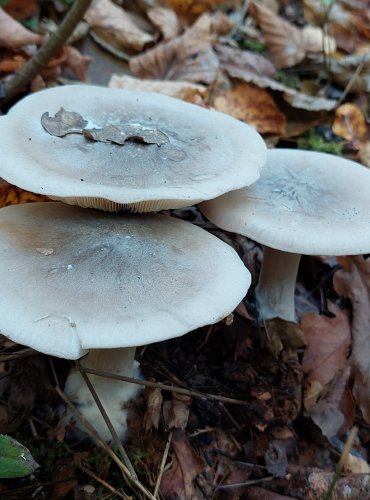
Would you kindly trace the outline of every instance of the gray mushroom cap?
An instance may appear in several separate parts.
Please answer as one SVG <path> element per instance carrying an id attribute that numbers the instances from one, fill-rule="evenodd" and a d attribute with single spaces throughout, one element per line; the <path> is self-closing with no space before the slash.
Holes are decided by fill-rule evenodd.
<path id="1" fill-rule="evenodd" d="M 44 194 L 68 203 L 112 210 L 128 209 L 134 211 L 148 211 L 183 207 L 218 196 L 232 189 L 238 189 L 257 180 L 266 156 L 266 149 L 263 141 L 257 132 L 247 125 L 226 115 L 159 94 L 80 85 L 53 88 L 29 95 L 14 106 L 7 115 L 0 118 L 0 135 L 2 139 L 2 147 L 0 153 L 0 176 L 11 183 L 33 192 Z M 98 128 L 126 123 L 149 130 L 158 130 L 170 139 L 166 144 L 146 144 L 136 141 L 128 141 L 123 145 L 88 140 L 81 134 L 72 134 L 61 137 L 52 136 L 41 126 L 41 116 L 45 111 L 54 116 L 62 107 L 67 111 L 79 113 L 88 123 L 88 128 Z"/>
<path id="2" fill-rule="evenodd" d="M 199 208 L 212 222 L 224 229 L 245 235 L 267 246 L 287 252 L 311 255 L 342 255 L 366 253 L 370 251 L 370 171 L 353 161 L 327 154 L 309 151 L 282 149 L 268 150 L 267 162 L 258 181 L 249 187 L 228 193 L 214 200 L 201 203 Z"/>
<path id="3" fill-rule="evenodd" d="M 0 276 L 4 292 L 0 305 L 0 331 L 13 340 L 42 352 L 70 359 L 78 358 L 91 348 L 112 348 L 142 345 L 182 335 L 200 326 L 218 321 L 232 311 L 245 294 L 250 284 L 250 274 L 232 248 L 207 232 L 191 224 L 168 216 L 154 215 L 118 215 L 83 209 L 59 203 L 36 203 L 29 205 L 14 205 L 0 210 Z"/>

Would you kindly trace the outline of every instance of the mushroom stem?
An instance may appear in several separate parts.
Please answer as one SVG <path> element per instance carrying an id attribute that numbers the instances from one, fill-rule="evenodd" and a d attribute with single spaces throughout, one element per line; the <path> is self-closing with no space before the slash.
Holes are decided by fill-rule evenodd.
<path id="1" fill-rule="evenodd" d="M 138 385 L 95 375 L 90 375 L 90 380 L 112 424 L 120 438 L 124 439 L 127 428 L 127 412 L 124 408 L 125 404 L 136 396 L 140 389 Z M 127 348 L 103 349 L 91 349 L 88 355 L 81 360 L 81 364 L 85 367 L 127 376 L 139 376 L 138 365 L 134 359 L 135 347 Z M 90 391 L 79 372 L 71 372 L 66 381 L 65 392 L 73 398 L 75 404 L 84 417 L 93 425 L 103 440 L 111 440 L 111 435 Z"/>
<path id="2" fill-rule="evenodd" d="M 256 290 L 256 301 L 260 320 L 266 320 L 278 317 L 288 321 L 295 321 L 295 309 L 294 302 L 295 286 L 300 259 L 301 255 L 278 250 L 265 246 L 259 281 Z"/>

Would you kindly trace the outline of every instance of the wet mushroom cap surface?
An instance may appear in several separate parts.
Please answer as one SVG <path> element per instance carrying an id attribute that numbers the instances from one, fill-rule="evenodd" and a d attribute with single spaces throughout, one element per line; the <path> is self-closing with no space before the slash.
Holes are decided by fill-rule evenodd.
<path id="1" fill-rule="evenodd" d="M 245 235 L 269 247 L 288 252 L 311 255 L 341 255 L 366 253 L 370 251 L 370 171 L 356 162 L 328 154 L 308 151 L 281 149 L 268 150 L 267 162 L 261 173 L 260 179 L 252 185 L 242 189 L 228 193 L 214 200 L 201 203 L 198 207 L 213 223 L 224 229 Z"/>
<path id="2" fill-rule="evenodd" d="M 0 210 L 0 273 L 4 292 L 0 305 L 0 332 L 13 340 L 42 352 L 75 360 L 91 348 L 112 348 L 142 345 L 182 335 L 198 327 L 218 321 L 232 311 L 244 296 L 250 284 L 250 274 L 234 250 L 214 236 L 191 224 L 166 215 L 118 215 L 51 202 L 7 207 Z"/>
<path id="3" fill-rule="evenodd" d="M 32 94 L 17 103 L 6 116 L 0 117 L 0 133 L 3 141 L 0 156 L 0 175 L 9 182 L 30 191 L 58 198 L 69 203 L 90 206 L 94 198 L 93 207 L 115 210 L 126 208 L 139 211 L 144 211 L 183 207 L 202 200 L 213 198 L 233 189 L 238 189 L 257 180 L 266 157 L 266 150 L 263 140 L 253 128 L 224 114 L 155 93 L 130 91 L 92 86 L 75 85 L 52 88 Z M 139 140 L 127 140 L 123 145 L 86 139 L 81 133 L 72 133 L 62 137 L 51 136 L 41 124 L 41 116 L 46 113 L 53 117 L 62 107 L 69 112 L 79 113 L 87 122 L 86 128 L 99 128 L 125 124 L 158 134 L 167 140 L 159 144 L 146 144 Z"/>

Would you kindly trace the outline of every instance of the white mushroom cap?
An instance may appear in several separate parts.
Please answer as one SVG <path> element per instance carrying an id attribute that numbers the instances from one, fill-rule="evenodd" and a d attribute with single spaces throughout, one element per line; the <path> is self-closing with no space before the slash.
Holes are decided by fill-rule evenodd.
<path id="1" fill-rule="evenodd" d="M 179 208 L 221 195 L 229 190 L 238 189 L 257 180 L 266 157 L 266 149 L 263 141 L 256 131 L 247 125 L 222 113 L 206 109 L 160 94 L 113 89 L 93 86 L 74 85 L 53 88 L 29 95 L 14 106 L 6 116 L 0 118 L 0 133 L 2 144 L 0 155 L 0 175 L 9 182 L 33 192 L 44 194 L 69 203 L 109 210 L 153 211 L 165 208 Z M 123 145 L 91 141 L 80 134 L 71 134 L 59 138 L 48 134 L 41 124 L 41 115 L 46 111 L 53 117 L 62 107 L 68 111 L 78 112 L 87 121 L 89 127 L 98 128 L 114 124 L 129 123 L 151 129 L 158 129 L 168 136 L 169 143 L 160 145 L 128 141 Z"/>
<path id="2" fill-rule="evenodd" d="M 261 173 L 260 179 L 254 184 L 246 188 L 228 193 L 216 199 L 202 203 L 199 208 L 211 221 L 223 229 L 245 235 L 267 246 L 287 252 L 312 255 L 342 255 L 366 253 L 370 251 L 370 171 L 355 162 L 335 156 L 311 151 L 280 149 L 268 150 L 267 162 Z"/>
<path id="3" fill-rule="evenodd" d="M 182 335 L 200 326 L 215 322 L 229 314 L 244 296 L 250 284 L 250 274 L 232 248 L 207 232 L 189 223 L 167 216 L 153 215 L 129 216 L 97 212 L 57 203 L 36 203 L 29 205 L 16 205 L 0 209 L 0 276 L 4 293 L 0 302 L 0 331 L 14 341 L 56 356 L 73 359 L 82 356 L 89 348 L 112 348 L 142 345 Z"/>

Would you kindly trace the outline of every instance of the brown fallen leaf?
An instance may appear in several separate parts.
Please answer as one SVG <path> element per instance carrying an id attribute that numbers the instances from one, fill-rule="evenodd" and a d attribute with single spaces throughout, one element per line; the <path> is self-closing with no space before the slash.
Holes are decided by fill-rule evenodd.
<path id="1" fill-rule="evenodd" d="M 108 84 L 108 87 L 113 88 L 121 88 L 129 90 L 155 92 L 178 98 L 195 104 L 204 105 L 205 100 L 207 97 L 207 88 L 203 85 L 182 81 L 151 80 L 147 79 L 141 79 L 125 75 L 118 76 L 113 74 Z"/>
<path id="2" fill-rule="evenodd" d="M 29 192 L 22 190 L 22 189 L 12 185 L 0 178 L 0 208 L 14 204 L 33 202 L 50 201 L 50 199 L 45 196 L 39 195 Z"/>
<path id="3" fill-rule="evenodd" d="M 347 416 L 343 412 L 344 406 L 342 403 L 345 395 L 345 391 L 350 375 L 351 370 L 348 362 L 344 369 L 339 370 L 331 382 L 329 386 L 321 387 L 320 393 L 316 395 L 319 399 L 314 402 L 309 401 L 313 406 L 308 405 L 308 394 L 306 393 L 305 405 L 307 409 L 306 414 L 309 415 L 325 436 L 329 438 L 336 436 L 342 429 Z"/>
<path id="4" fill-rule="evenodd" d="M 351 330 L 349 317 L 347 312 L 340 310 L 335 304 L 329 304 L 329 310 L 336 315 L 332 318 L 314 313 L 309 313 L 303 316 L 301 322 L 301 327 L 305 335 L 308 344 L 303 356 L 302 363 L 303 370 L 306 377 L 306 381 L 309 386 L 314 383 L 318 382 L 323 387 L 330 383 L 333 379 L 337 372 L 345 367 L 351 340 Z"/>
<path id="5" fill-rule="evenodd" d="M 216 55 L 212 48 L 212 28 L 211 17 L 205 13 L 184 34 L 169 41 L 160 43 L 155 47 L 146 51 L 142 54 L 131 59 L 129 65 L 133 74 L 142 78 L 153 78 L 173 80 L 185 80 L 193 82 L 211 83 L 214 81 L 218 68 L 218 60 Z"/>
<path id="6" fill-rule="evenodd" d="M 128 13 L 114 3 L 110 0 L 94 0 L 92 4 L 85 14 L 84 18 L 97 35 L 109 44 L 117 49 L 125 51 L 131 54 L 143 50 L 144 46 L 154 40 L 153 36 L 138 27 Z"/>
<path id="7" fill-rule="evenodd" d="M 284 115 L 278 109 L 271 95 L 266 90 L 261 89 L 254 85 L 244 83 L 240 83 L 233 88 L 224 92 L 214 98 L 213 104 L 216 110 L 226 113 L 255 127 L 261 133 L 280 134 L 284 133 L 286 123 Z"/>
<path id="8" fill-rule="evenodd" d="M 185 429 L 187 426 L 192 398 L 186 395 L 179 394 L 173 393 L 171 400 L 167 401 L 163 404 L 163 414 L 166 426 L 170 429 L 176 428 L 177 429 Z"/>
<path id="9" fill-rule="evenodd" d="M 340 137 L 352 142 L 353 147 L 360 148 L 364 142 L 367 131 L 366 119 L 360 108 L 354 104 L 350 103 L 347 103 L 340 106 L 336 109 L 334 121 L 332 127 L 333 132 Z"/>
<path id="10" fill-rule="evenodd" d="M 352 349 L 351 360 L 354 379 L 353 392 L 354 396 L 362 411 L 364 417 L 367 422 L 370 422 L 370 383 L 369 370 L 370 348 L 370 259 L 365 259 L 361 256 L 353 256 L 349 257 L 338 257 L 338 261 L 342 268 L 334 274 L 334 287 L 337 293 L 349 298 L 351 301 L 353 310 L 352 323 Z"/>
<path id="11" fill-rule="evenodd" d="M 301 30 L 275 13 L 270 9 L 262 4 L 255 1 L 251 4 L 250 13 L 259 25 L 264 34 L 266 42 L 271 53 L 275 65 L 279 68 L 285 68 L 293 66 L 299 63 L 305 58 L 306 54 L 303 44 Z"/>
<path id="12" fill-rule="evenodd" d="M 169 8 L 174 11 L 185 20 L 190 23 L 204 13 L 209 12 L 215 10 L 221 6 L 225 10 L 229 10 L 237 8 L 241 5 L 241 0 L 164 0 L 164 4 Z"/>
<path id="13" fill-rule="evenodd" d="M 155 27 L 160 31 L 164 39 L 165 40 L 169 40 L 175 37 L 180 33 L 181 29 L 181 25 L 179 20 L 176 14 L 173 10 L 168 9 L 164 7 L 157 6 L 152 8 L 148 10 L 147 15 L 150 20 Z"/>
<path id="14" fill-rule="evenodd" d="M 69 69 L 79 81 L 86 81 L 87 77 L 87 73 L 88 67 L 91 61 L 90 57 L 83 54 L 77 49 L 74 47 L 69 45 L 64 47 L 66 55 L 66 58 L 63 63 L 63 66 Z"/>
<path id="15" fill-rule="evenodd" d="M 173 432 L 172 443 L 172 466 L 163 476 L 160 487 L 160 491 L 164 498 L 181 499 L 195 499 L 199 498 L 194 481 L 198 474 L 202 472 L 206 466 L 203 460 L 195 451 L 190 444 L 183 430 L 177 430 Z"/>
<path id="16" fill-rule="evenodd" d="M 26 28 L 0 8 L 0 46 L 8 48 L 20 48 L 25 46 L 34 44 L 41 45 L 46 41 L 44 36 L 34 33 Z"/>
<path id="17" fill-rule="evenodd" d="M 243 74 L 246 73 L 247 77 L 251 73 L 260 76 L 267 77 L 271 77 L 276 73 L 276 69 L 272 63 L 263 56 L 254 52 L 220 44 L 216 44 L 215 49 L 220 61 L 220 69 L 224 70 L 232 77 L 243 79 Z"/>
<path id="18" fill-rule="evenodd" d="M 335 40 L 324 33 L 322 29 L 317 27 L 307 26 L 301 29 L 283 18 L 261 3 L 254 1 L 251 5 L 250 13 L 255 19 L 264 33 L 265 39 L 273 58 L 275 65 L 279 68 L 285 68 L 293 66 L 301 62 L 308 54 L 321 53 L 324 49 L 326 53 L 334 52 L 336 48 Z"/>
<path id="19" fill-rule="evenodd" d="M 38 14 L 39 8 L 37 0 L 10 0 L 12 1 L 5 2 L 4 9 L 9 15 L 15 19 L 21 21 L 34 16 Z M 4 2 L 1 3 L 4 4 Z"/>
<path id="20" fill-rule="evenodd" d="M 147 432 L 153 428 L 158 430 L 160 418 L 162 413 L 162 408 L 163 398 L 161 390 L 157 388 L 153 388 L 148 394 L 147 407 L 144 417 L 143 421 L 143 425 L 146 432 Z"/>

